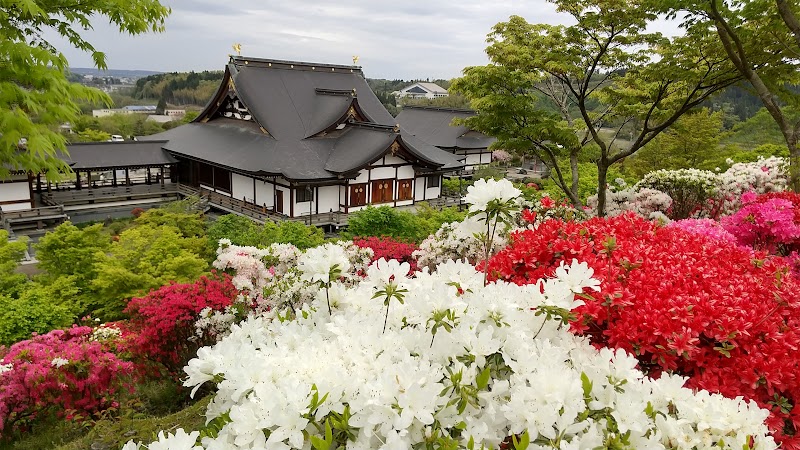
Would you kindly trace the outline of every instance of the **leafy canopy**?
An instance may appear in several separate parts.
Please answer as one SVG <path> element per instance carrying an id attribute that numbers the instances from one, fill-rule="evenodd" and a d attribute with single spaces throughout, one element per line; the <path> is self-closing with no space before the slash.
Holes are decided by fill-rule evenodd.
<path id="1" fill-rule="evenodd" d="M 79 30 L 91 29 L 98 16 L 104 16 L 122 32 L 135 35 L 151 31 L 160 33 L 164 28 L 164 20 L 171 11 L 156 0 L 91 0 L 66 3 L 60 0 L 0 0 L 0 131 L 0 178 L 6 177 L 11 170 L 42 172 L 68 169 L 60 159 L 53 157 L 57 151 L 65 149 L 65 138 L 56 131 L 58 126 L 66 122 L 71 122 L 80 114 L 79 101 L 110 104 L 110 98 L 100 91 L 69 82 L 65 73 L 68 63 L 64 55 L 45 38 L 47 32 L 57 33 L 77 49 L 91 53 L 96 66 L 101 69 L 107 69 L 105 55 L 80 36 Z"/>

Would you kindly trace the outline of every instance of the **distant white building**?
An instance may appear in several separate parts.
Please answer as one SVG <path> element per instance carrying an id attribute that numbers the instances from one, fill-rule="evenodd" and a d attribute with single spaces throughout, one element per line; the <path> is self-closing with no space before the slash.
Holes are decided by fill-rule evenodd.
<path id="1" fill-rule="evenodd" d="M 447 97 L 449 95 L 446 89 L 434 83 L 424 82 L 418 82 L 399 91 L 395 91 L 394 95 L 399 98 L 426 98 L 431 99 L 443 97 Z"/>
<path id="2" fill-rule="evenodd" d="M 152 115 L 156 114 L 157 107 L 153 105 L 130 105 L 122 108 L 110 109 L 99 109 L 93 110 L 93 117 L 102 117 L 114 114 L 137 114 Z M 164 115 L 169 116 L 175 119 L 182 117 L 187 112 L 183 109 L 164 109 Z"/>

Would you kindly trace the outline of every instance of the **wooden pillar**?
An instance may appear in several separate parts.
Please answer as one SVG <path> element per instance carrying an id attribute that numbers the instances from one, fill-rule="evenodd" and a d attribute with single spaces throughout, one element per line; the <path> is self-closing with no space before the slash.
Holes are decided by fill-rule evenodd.
<path id="1" fill-rule="evenodd" d="M 38 193 L 41 193 L 42 187 L 41 178 L 41 174 L 39 173 L 36 178 L 37 180 L 37 189 L 36 189 Z"/>
<path id="2" fill-rule="evenodd" d="M 116 169 L 113 169 L 112 172 L 112 186 L 115 187 L 117 186 L 117 173 Z"/>
<path id="3" fill-rule="evenodd" d="M 151 185 L 152 184 L 151 177 L 151 169 L 152 168 L 148 167 L 146 169 L 146 183 L 147 185 Z"/>
<path id="4" fill-rule="evenodd" d="M 345 183 L 344 207 L 344 213 L 347 214 L 349 213 L 349 194 L 350 190 L 349 183 L 350 179 L 347 179 Z"/>
<path id="5" fill-rule="evenodd" d="M 130 186 L 131 183 L 130 179 L 129 168 L 125 168 L 125 180 L 126 186 Z"/>
<path id="6" fill-rule="evenodd" d="M 314 189 L 314 195 L 316 203 L 316 214 L 319 214 L 319 186 L 316 186 Z"/>
<path id="7" fill-rule="evenodd" d="M 416 201 L 416 196 L 417 188 L 418 180 L 417 182 L 418 177 L 416 172 L 414 173 L 413 184 L 412 203 L 415 203 Z"/>
<path id="8" fill-rule="evenodd" d="M 81 190 L 82 188 L 81 189 L 80 171 L 76 171 L 76 188 L 77 190 Z"/>
<path id="9" fill-rule="evenodd" d="M 295 204 L 294 198 L 295 198 L 294 194 L 295 190 L 291 183 L 290 184 L 289 188 L 290 198 L 290 217 L 294 217 L 294 202 Z"/>
<path id="10" fill-rule="evenodd" d="M 395 166 L 395 176 L 393 182 L 394 186 L 393 191 L 393 204 L 396 208 L 397 205 L 398 189 L 399 189 L 398 178 L 399 169 L 398 166 Z"/>

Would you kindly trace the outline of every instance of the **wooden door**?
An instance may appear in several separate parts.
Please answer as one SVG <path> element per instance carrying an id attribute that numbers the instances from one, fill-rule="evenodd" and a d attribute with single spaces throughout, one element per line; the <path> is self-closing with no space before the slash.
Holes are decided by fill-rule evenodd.
<path id="1" fill-rule="evenodd" d="M 366 183 L 361 183 L 359 184 L 354 184 L 350 185 L 350 193 L 349 206 L 362 206 L 366 204 Z"/>
<path id="2" fill-rule="evenodd" d="M 398 181 L 397 201 L 409 200 L 413 200 L 413 189 L 412 187 L 413 179 L 402 179 Z"/>
<path id="3" fill-rule="evenodd" d="M 275 207 L 275 211 L 282 214 L 283 212 L 284 205 L 283 196 L 283 191 L 277 190 L 276 189 Z"/>
<path id="4" fill-rule="evenodd" d="M 384 179 L 380 180 L 376 180 L 372 182 L 372 204 L 381 203 L 385 203 L 393 201 L 393 186 L 394 180 L 390 179 Z"/>

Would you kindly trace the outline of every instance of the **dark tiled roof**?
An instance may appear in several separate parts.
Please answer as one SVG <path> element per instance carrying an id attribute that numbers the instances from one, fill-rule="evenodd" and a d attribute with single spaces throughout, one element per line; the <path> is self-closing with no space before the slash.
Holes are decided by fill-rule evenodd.
<path id="1" fill-rule="evenodd" d="M 95 142 L 71 144 L 66 147 L 69 155 L 59 154 L 61 158 L 75 170 L 154 166 L 176 163 L 178 161 L 161 148 L 167 141 L 155 141 Z"/>
<path id="2" fill-rule="evenodd" d="M 234 56 L 228 64 L 225 77 L 219 91 L 194 122 L 143 139 L 167 140 L 163 147 L 174 153 L 255 174 L 280 176 L 299 181 L 330 179 L 352 172 L 381 157 L 399 136 L 407 152 L 415 156 L 428 171 L 456 169 L 463 165 L 451 155 L 395 129 L 396 122 L 370 89 L 359 67 L 258 59 Z M 225 101 L 229 83 L 254 119 L 249 121 L 220 117 L 215 112 L 218 105 Z M 349 123 L 342 129 L 334 129 L 347 115 L 352 107 L 366 124 Z"/>
<path id="3" fill-rule="evenodd" d="M 468 129 L 464 125 L 452 126 L 453 119 L 462 119 L 474 116 L 475 112 L 470 110 L 406 106 L 401 112 L 396 119 L 403 129 L 425 142 L 440 148 L 465 149 L 488 148 L 496 139 Z"/>

